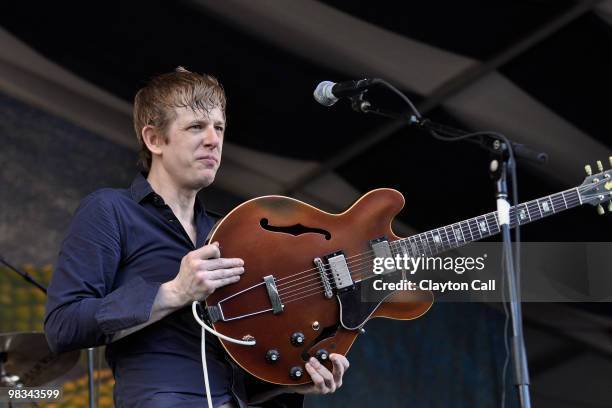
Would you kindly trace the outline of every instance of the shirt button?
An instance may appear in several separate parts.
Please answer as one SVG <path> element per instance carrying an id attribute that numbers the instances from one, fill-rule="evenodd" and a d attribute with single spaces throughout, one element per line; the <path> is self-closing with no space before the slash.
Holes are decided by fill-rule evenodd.
<path id="1" fill-rule="evenodd" d="M 153 199 L 153 203 L 157 206 L 161 206 L 165 203 L 163 203 L 163 199 L 160 196 L 156 195 L 155 195 Z"/>

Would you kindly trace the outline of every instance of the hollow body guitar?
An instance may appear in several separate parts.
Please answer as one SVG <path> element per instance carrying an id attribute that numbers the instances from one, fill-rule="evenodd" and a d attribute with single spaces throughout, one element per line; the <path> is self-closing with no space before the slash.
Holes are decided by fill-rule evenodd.
<path id="1" fill-rule="evenodd" d="M 423 315 L 433 303 L 433 295 L 429 291 L 381 293 L 379 302 L 361 302 L 361 278 L 372 275 L 373 241 L 392 242 L 399 238 L 391 231 L 391 221 L 404 205 L 404 198 L 397 190 L 379 189 L 366 194 L 344 213 L 337 215 L 327 213 L 297 200 L 281 196 L 265 196 L 248 201 L 237 207 L 218 223 L 209 240 L 220 242 L 223 257 L 241 257 L 245 263 L 245 271 L 239 282 L 219 289 L 207 298 L 207 309 L 216 331 L 238 339 L 255 338 L 256 346 L 244 346 L 221 341 L 232 358 L 249 373 L 262 380 L 278 384 L 301 384 L 310 382 L 309 376 L 304 374 L 304 364 L 310 356 L 315 356 L 329 368 L 328 353 L 346 354 L 366 321 L 375 317 L 409 320 Z"/>
<path id="2" fill-rule="evenodd" d="M 428 291 L 371 292 L 368 288 L 374 276 L 391 281 L 403 280 L 403 271 L 391 270 L 381 275 L 373 275 L 373 261 L 374 257 L 417 256 L 433 256 L 501 232 L 497 211 L 492 212 L 405 238 L 398 238 L 391 229 L 392 220 L 405 204 L 402 194 L 393 189 L 378 189 L 367 193 L 341 215 L 330 214 L 297 200 L 280 196 L 266 196 L 247 201 L 234 209 L 216 225 L 209 240 L 220 242 L 222 257 L 238 257 L 244 259 L 245 271 L 239 282 L 220 288 L 206 299 L 206 309 L 215 329 L 222 334 L 242 340 L 255 339 L 255 346 L 238 345 L 222 340 L 222 344 L 233 359 L 248 372 L 264 381 L 286 385 L 307 383 L 311 380 L 304 372 L 304 363 L 313 355 L 330 369 L 329 353 L 346 354 L 367 321 L 372 318 L 381 317 L 404 320 L 416 319 L 426 313 L 433 303 L 433 294 Z M 509 226 L 522 225 L 583 204 L 596 205 L 600 215 L 604 213 L 604 203 L 612 211 L 612 170 L 604 171 L 602 163 L 597 162 L 600 173 L 593 175 L 590 166 L 586 166 L 588 177 L 577 187 L 511 207 L 509 213 Z M 363 301 L 361 292 L 368 293 L 367 301 Z"/>

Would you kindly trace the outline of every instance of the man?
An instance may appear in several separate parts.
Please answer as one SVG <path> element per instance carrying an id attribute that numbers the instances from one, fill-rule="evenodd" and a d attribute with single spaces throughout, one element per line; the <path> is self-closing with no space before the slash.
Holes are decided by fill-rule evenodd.
<path id="1" fill-rule="evenodd" d="M 57 352 L 106 344 L 106 357 L 115 377 L 115 403 L 117 407 L 201 407 L 205 404 L 200 349 L 200 328 L 194 320 L 189 307 L 192 301 L 206 299 L 215 289 L 238 281 L 244 270 L 243 260 L 223 258 L 217 243 L 204 244 L 213 223 L 196 196 L 199 191 L 212 183 L 219 167 L 226 124 L 224 91 L 215 78 L 178 69 L 156 77 L 136 95 L 134 106 L 134 126 L 141 149 L 141 162 L 145 172 L 137 176 L 129 189 L 101 189 L 85 198 L 76 213 L 63 244 L 49 289 L 45 329 L 51 348 Z M 333 373 L 313 359 L 304 365 L 313 380 L 313 385 L 290 387 L 274 387 L 254 395 L 247 395 L 248 378 L 225 353 L 217 340 L 208 338 L 207 360 L 213 405 L 225 407 L 245 406 L 248 399 L 259 402 L 273 398 L 280 404 L 301 405 L 302 394 L 334 392 L 342 383 L 342 377 L 349 364 L 345 357 L 332 353 Z"/>

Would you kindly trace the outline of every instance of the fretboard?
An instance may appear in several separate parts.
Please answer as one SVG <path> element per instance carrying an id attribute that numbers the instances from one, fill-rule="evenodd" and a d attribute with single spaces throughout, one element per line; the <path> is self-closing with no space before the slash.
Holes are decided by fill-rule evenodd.
<path id="1" fill-rule="evenodd" d="M 489 213 L 398 240 L 390 243 L 393 254 L 406 254 L 411 257 L 422 256 L 432 256 L 497 234 L 501 232 L 498 214 L 495 210 Z M 577 206 L 581 205 L 580 197 L 577 187 L 568 190 L 517 205 L 510 208 L 510 227 L 514 228 L 518 224 L 523 225 Z"/>

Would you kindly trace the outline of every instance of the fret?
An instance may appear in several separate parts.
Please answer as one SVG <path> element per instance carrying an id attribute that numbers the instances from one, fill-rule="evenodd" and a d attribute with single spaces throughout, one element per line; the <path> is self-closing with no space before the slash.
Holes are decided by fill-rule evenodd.
<path id="1" fill-rule="evenodd" d="M 448 248 L 452 248 L 449 241 L 444 228 L 442 227 L 437 229 L 437 230 L 439 234 L 441 230 L 444 234 L 444 238 L 442 238 L 442 242 L 444 243 L 445 241 L 447 246 L 448 244 Z M 442 237 L 442 234 L 439 235 Z"/>
<path id="2" fill-rule="evenodd" d="M 392 252 L 403 251 L 408 255 L 413 257 L 422 256 L 432 256 L 446 250 L 456 248 L 468 243 L 497 234 L 501 231 L 498 212 L 494 211 L 486 214 L 434 229 L 394 242 L 392 248 Z M 515 227 L 576 206 L 582 203 L 579 187 L 568 190 L 527 202 L 522 203 L 510 208 L 510 227 Z M 536 212 L 533 206 L 537 208 Z"/>
<path id="3" fill-rule="evenodd" d="M 409 244 L 409 239 L 404 239 L 403 242 L 404 248 L 405 246 L 406 254 L 410 257 L 414 256 L 413 255 L 410 249 Z"/>
<path id="4" fill-rule="evenodd" d="M 480 239 L 482 238 L 482 234 L 480 232 L 478 228 L 478 224 L 475 218 L 472 218 L 468 221 L 471 225 L 472 221 L 474 223 L 474 227 L 472 231 L 472 236 L 474 236 L 474 235 L 473 231 L 475 230 L 478 234 L 478 238 L 476 239 Z"/>
<path id="5" fill-rule="evenodd" d="M 533 215 L 531 212 L 531 208 L 529 206 L 529 201 L 528 201 L 525 203 L 522 204 L 525 206 L 525 211 L 527 211 L 527 218 L 529 218 L 529 222 L 530 222 L 534 220 Z"/>
<path id="6" fill-rule="evenodd" d="M 485 215 L 484 218 L 487 225 L 487 229 L 490 235 L 491 233 L 492 235 L 492 232 L 489 224 L 487 215 Z"/>
<path id="7" fill-rule="evenodd" d="M 533 220 L 537 220 L 541 218 L 541 212 L 537 203 L 537 202 L 534 203 L 534 201 L 531 201 L 527 203 L 529 210 L 530 210 L 531 218 Z M 535 205 L 538 210 L 536 214 L 535 210 L 533 208 L 534 204 Z M 533 214 L 531 214 L 532 213 L 533 211 Z"/>
<path id="8" fill-rule="evenodd" d="M 572 194 L 576 196 L 574 197 L 570 196 L 569 199 L 569 201 L 573 203 L 573 204 L 569 206 L 572 207 L 576 206 L 575 201 L 577 198 L 580 205 L 584 204 L 582 203 L 582 199 L 579 193 L 577 188 L 574 188 L 566 192 L 570 193 L 574 193 Z"/>
<path id="9" fill-rule="evenodd" d="M 441 236 L 440 235 L 438 230 L 431 230 L 431 234 L 432 238 L 433 241 L 436 246 L 436 253 L 439 253 L 444 251 L 445 249 L 443 241 Z"/>
<path id="10" fill-rule="evenodd" d="M 470 239 L 471 241 L 475 241 L 476 239 L 474 237 L 470 224 L 470 220 L 466 220 L 468 221 L 464 221 L 467 223 L 468 231 L 470 235 Z"/>
<path id="11" fill-rule="evenodd" d="M 529 212 L 526 205 L 524 204 L 522 204 L 520 205 L 518 206 L 519 210 L 518 214 L 519 216 L 519 222 L 521 221 L 525 222 L 525 220 L 531 221 L 531 216 L 530 218 Z M 522 206 L 521 205 L 523 206 L 523 208 L 519 208 Z"/>
<path id="12" fill-rule="evenodd" d="M 441 238 L 439 234 L 439 232 L 433 233 L 435 232 L 430 232 L 430 233 L 432 237 L 432 241 L 436 246 L 436 248 L 443 247 L 442 239 Z"/>
<path id="13" fill-rule="evenodd" d="M 417 253 L 416 255 L 417 257 L 423 255 L 424 251 L 418 239 L 418 235 L 413 237 L 414 243 L 417 249 Z"/>
<path id="14" fill-rule="evenodd" d="M 536 200 L 536 202 L 538 203 L 542 217 L 546 216 L 544 214 L 548 215 L 551 211 L 551 209 L 549 203 L 545 200 L 547 199 L 545 199 Z"/>
<path id="15" fill-rule="evenodd" d="M 463 221 L 462 221 L 458 223 L 464 243 L 470 242 L 471 241 L 471 237 L 469 237 L 466 235 L 466 231 L 464 230 L 464 226 Z"/>
<path id="16" fill-rule="evenodd" d="M 426 256 L 430 256 L 427 254 L 427 250 L 428 248 L 431 256 L 432 253 L 431 249 L 429 246 L 428 242 L 425 240 L 423 240 L 423 234 L 419 234 L 419 237 L 423 245 L 424 251 L 424 255 Z"/>
<path id="17" fill-rule="evenodd" d="M 425 242 L 426 243 L 428 248 L 433 255 L 433 251 L 431 250 L 431 246 L 432 240 L 431 242 L 426 232 L 420 235 L 424 236 Z"/>
<path id="18" fill-rule="evenodd" d="M 549 194 L 548 199 L 549 200 L 552 210 L 553 213 L 556 213 L 553 197 L 554 196 L 550 195 Z"/>
<path id="19" fill-rule="evenodd" d="M 481 238 L 484 237 L 488 236 L 489 230 L 488 225 L 486 222 L 486 218 L 481 216 L 482 217 L 477 217 L 477 223 L 479 230 L 481 234 Z M 481 219 L 485 218 L 484 219 L 484 220 Z"/>
<path id="20" fill-rule="evenodd" d="M 456 240 L 458 245 L 461 242 L 459 241 L 464 241 L 465 243 L 465 240 L 463 236 L 463 233 L 460 228 L 455 227 L 456 223 L 451 226 L 451 230 L 452 229 Z"/>
<path id="21" fill-rule="evenodd" d="M 391 256 L 395 258 L 397 254 L 398 255 L 401 255 L 401 253 L 398 249 L 398 245 L 393 242 L 389 242 L 389 247 L 391 254 Z"/>
<path id="22" fill-rule="evenodd" d="M 449 234 L 448 230 L 449 226 L 444 226 L 446 227 L 443 227 L 445 231 L 446 235 L 447 236 L 450 248 L 452 248 L 456 245 L 453 244 L 453 239 L 454 233 L 453 235 Z M 452 227 L 451 230 L 452 232 Z"/>
<path id="23" fill-rule="evenodd" d="M 497 230 L 498 231 L 491 231 L 495 234 L 501 231 L 497 217 L 497 212 L 492 212 L 494 213 L 491 213 L 486 216 L 487 218 L 492 215 L 493 217 L 493 221 L 495 221 L 495 223 L 494 225 Z"/>
<path id="24" fill-rule="evenodd" d="M 412 257 L 416 257 L 419 256 L 419 252 L 420 252 L 416 244 L 416 241 L 413 236 L 411 241 L 409 238 L 409 241 L 408 241 L 411 247 L 412 251 Z"/>
<path id="25" fill-rule="evenodd" d="M 542 212 L 542 208 L 541 210 L 538 200 L 535 200 L 535 203 L 538 209 L 540 216 L 540 218 L 543 218 L 544 217 Z"/>

